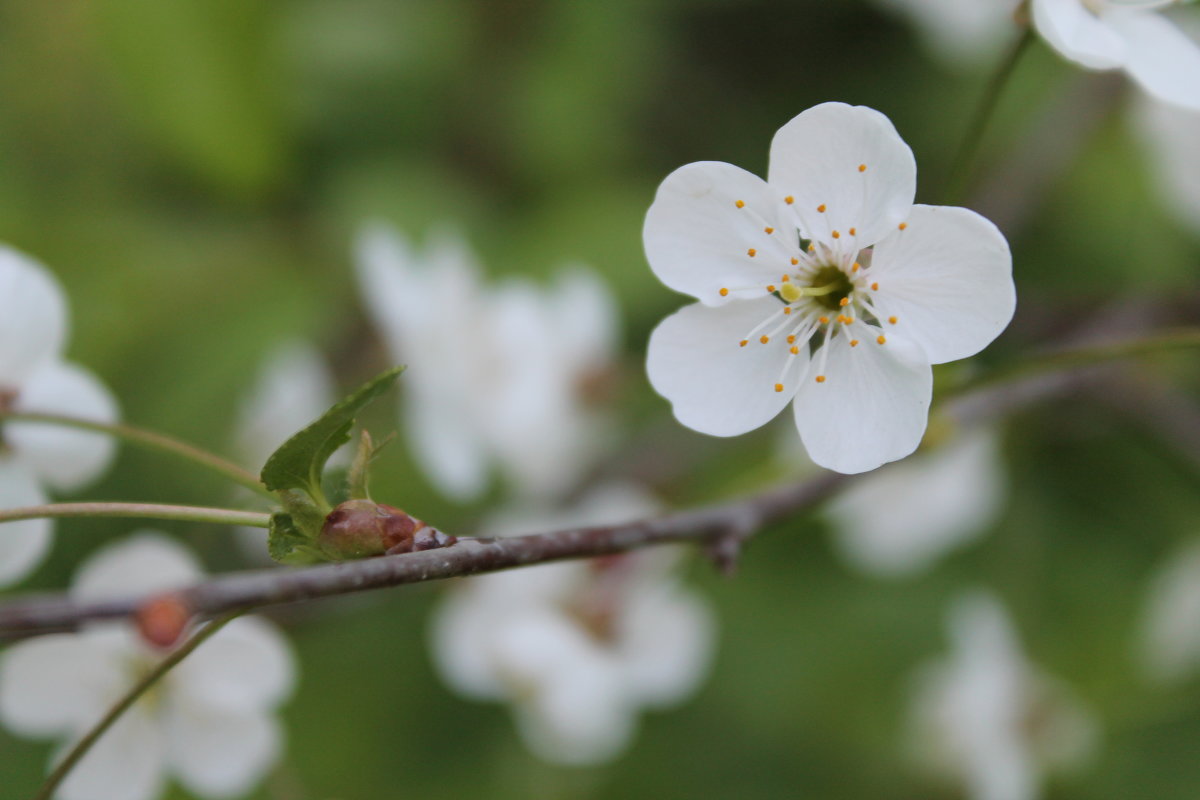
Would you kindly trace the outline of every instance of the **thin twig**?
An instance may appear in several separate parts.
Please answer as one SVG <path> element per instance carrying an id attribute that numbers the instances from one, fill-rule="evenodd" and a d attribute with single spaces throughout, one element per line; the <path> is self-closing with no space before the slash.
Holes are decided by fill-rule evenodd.
<path id="1" fill-rule="evenodd" d="M 0 421 L 39 423 L 74 428 L 108 434 L 128 442 L 173 455 L 210 470 L 251 490 L 274 499 L 273 493 L 268 492 L 256 475 L 229 460 L 193 445 L 163 434 L 122 423 L 106 423 L 64 415 L 0 410 Z"/>
<path id="2" fill-rule="evenodd" d="M 102 719 L 82 737 L 58 764 L 39 789 L 33 800 L 49 800 L 56 789 L 100 737 L 141 697 L 175 666 L 229 622 L 243 612 L 235 610 L 221 616 L 199 630 L 183 644 L 164 658 L 157 666 L 143 677 L 115 704 L 108 710 Z"/>
<path id="3" fill-rule="evenodd" d="M 76 502 L 4 509 L 0 509 L 0 523 L 40 518 L 91 517 L 142 518 L 166 520 L 177 520 L 258 527 L 265 528 L 269 526 L 270 515 L 266 513 L 222 508 L 121 502 Z M 0 537 L 4 536 L 4 530 L 0 527 Z"/>

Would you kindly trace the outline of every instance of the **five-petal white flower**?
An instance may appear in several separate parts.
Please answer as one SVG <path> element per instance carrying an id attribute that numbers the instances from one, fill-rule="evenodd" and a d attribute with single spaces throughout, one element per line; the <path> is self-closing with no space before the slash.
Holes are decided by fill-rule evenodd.
<path id="1" fill-rule="evenodd" d="M 951 608 L 947 626 L 953 649 L 948 657 L 926 667 L 918 677 L 912 708 L 916 752 L 930 767 L 963 783 L 971 800 L 1033 800 L 1040 794 L 1041 771 L 1067 770 L 1080 765 L 1094 749 L 1098 732 L 1093 718 L 1066 685 L 1041 673 L 1026 661 L 1005 610 L 992 595 L 979 591 L 960 597 Z"/>
<path id="2" fill-rule="evenodd" d="M 643 240 L 652 270 L 666 285 L 701 300 L 665 319 L 651 335 L 647 364 L 650 381 L 683 424 L 710 435 L 733 436 L 761 426 L 792 401 L 802 441 L 815 463 L 845 473 L 863 472 L 912 453 L 923 435 L 931 393 L 931 365 L 969 357 L 991 342 L 1010 321 L 1016 304 L 1009 247 L 996 226 L 964 208 L 914 205 L 916 170 L 912 153 L 885 116 L 869 108 L 827 102 L 801 113 L 779 130 L 773 140 L 767 181 L 727 163 L 701 162 L 681 167 L 664 180 L 646 217 Z"/>
<path id="3" fill-rule="evenodd" d="M 1167 17 L 1155 11 L 1176 4 L 1177 0 L 1032 0 L 1031 5 L 1034 25 L 1041 36 L 1065 57 L 1086 68 L 1102 70 L 1121 68 L 1149 94 L 1165 102 L 1200 111 L 1200 48 Z"/>
<path id="4" fill-rule="evenodd" d="M 608 289 L 589 271 L 579 266 L 563 271 L 549 290 L 515 279 L 488 286 L 476 259 L 460 236 L 444 233 L 434 237 L 419 255 L 395 232 L 379 226 L 366 230 L 358 241 L 358 272 L 365 303 L 394 360 L 409 365 L 402 400 L 408 439 L 431 480 L 444 494 L 461 500 L 476 497 L 486 488 L 489 467 L 498 465 L 517 493 L 534 498 L 553 498 L 570 488 L 590 466 L 604 439 L 606 419 L 588 403 L 588 388 L 611 367 L 616 335 L 616 311 Z"/>
<path id="5" fill-rule="evenodd" d="M 639 709 L 672 706 L 694 692 L 706 673 L 714 647 L 714 623 L 707 605 L 672 576 L 676 553 L 659 549 L 586 562 L 553 564 L 471 578 L 451 592 L 432 620 L 432 651 L 443 680 L 465 697 L 511 703 L 520 734 L 532 752 L 546 761 L 570 765 L 595 764 L 614 759 L 631 742 Z M 509 514 L 489 529 L 490 533 L 527 533 L 580 525 L 613 523 L 646 515 L 654 507 L 633 487 L 607 486 L 595 490 L 571 513 L 552 515 Z"/>
<path id="6" fill-rule="evenodd" d="M 161 794 L 168 772 L 178 778 L 191 792 L 202 798 L 228 798 L 250 791 L 279 755 L 282 736 L 272 710 L 291 693 L 294 682 L 293 658 L 285 640 L 275 628 L 259 617 L 242 617 L 232 621 L 179 664 L 110 728 L 70 773 L 56 796 L 64 800 L 151 800 Z M 98 623 L 76 634 L 49 635 L 19 643 L 0 655 L 0 721 L 16 734 L 33 738 L 61 738 L 69 744 L 89 729 L 164 653 L 145 644 L 127 623 Z M 155 592 L 195 583 L 203 573 L 186 549 L 159 535 L 144 533 L 101 549 L 80 567 L 70 593 L 75 600 L 98 600 L 140 591 Z"/>
<path id="7" fill-rule="evenodd" d="M 19 412 L 56 413 L 107 422 L 117 419 L 117 404 L 107 389 L 88 371 L 62 359 L 68 329 L 66 301 L 58 283 L 46 269 L 26 255 L 0 245 L 0 407 Z M 97 477 L 111 461 L 115 449 L 111 437 L 37 422 L 0 422 L 0 508 L 45 504 L 45 489 L 72 492 Z M 0 531 L 0 586 L 17 581 L 36 566 L 49 548 L 53 527 L 48 519 L 6 523 Z"/>

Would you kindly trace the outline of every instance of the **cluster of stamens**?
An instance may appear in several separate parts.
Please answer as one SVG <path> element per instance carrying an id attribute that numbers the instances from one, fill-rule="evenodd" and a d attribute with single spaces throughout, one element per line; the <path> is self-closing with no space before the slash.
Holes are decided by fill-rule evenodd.
<path id="1" fill-rule="evenodd" d="M 842 335 L 852 349 L 858 347 L 862 340 L 874 340 L 879 347 L 888 343 L 883 331 L 884 324 L 897 325 L 898 317 L 881 312 L 876 296 L 881 284 L 872 278 L 870 265 L 871 247 L 861 248 L 845 239 L 841 231 L 831 229 L 822 241 L 805 239 L 803 232 L 796 231 L 797 245 L 777 283 L 743 287 L 723 287 L 719 289 L 720 297 L 772 295 L 782 303 L 781 308 L 764 319 L 739 340 L 739 347 L 747 347 L 755 338 L 762 345 L 768 345 L 782 336 L 787 343 L 787 353 L 774 391 L 784 392 L 784 378 L 803 349 L 807 349 L 811 357 L 799 379 L 815 368 L 815 383 L 823 384 L 827 382 L 826 368 L 831 340 Z M 770 237 L 777 231 L 775 227 L 760 219 L 761 230 Z M 744 213 L 754 213 L 743 200 L 735 200 L 735 207 Z M 748 248 L 749 258 L 759 258 L 760 248 Z M 846 232 L 851 240 L 857 236 L 857 227 L 849 227 Z M 827 204 L 819 204 L 815 210 L 826 214 Z M 789 206 L 796 202 L 792 195 L 783 199 Z M 859 172 L 867 171 L 864 163 L 857 168 Z M 902 222 L 898 229 L 905 230 L 908 226 Z"/>

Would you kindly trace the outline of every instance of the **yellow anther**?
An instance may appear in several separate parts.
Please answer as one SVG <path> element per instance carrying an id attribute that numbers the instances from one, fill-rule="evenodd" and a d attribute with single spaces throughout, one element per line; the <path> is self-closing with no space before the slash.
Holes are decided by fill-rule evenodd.
<path id="1" fill-rule="evenodd" d="M 790 349 L 790 351 L 792 355 L 796 355 L 800 352 L 798 346 L 793 345 Z"/>
<path id="2" fill-rule="evenodd" d="M 887 319 L 889 323 L 894 325 L 898 323 L 898 318 L 895 316 L 891 316 Z"/>
<path id="3" fill-rule="evenodd" d="M 738 209 L 742 209 L 745 205 L 744 201 L 740 200 L 735 201 L 735 205 Z"/>
<path id="4" fill-rule="evenodd" d="M 825 204 L 821 204 L 817 207 L 817 211 L 820 213 L 824 213 L 826 210 L 826 206 Z"/>
<path id="5" fill-rule="evenodd" d="M 882 335 L 879 335 L 876 340 L 878 344 L 882 345 L 886 343 L 886 337 Z"/>
<path id="6" fill-rule="evenodd" d="M 744 347 L 748 345 L 748 340 L 742 340 L 738 343 L 740 347 Z"/>
<path id="7" fill-rule="evenodd" d="M 787 338 L 787 342 L 790 344 L 794 343 L 795 339 L 795 335 L 788 335 Z"/>
<path id="8" fill-rule="evenodd" d="M 794 302 L 800 298 L 803 293 L 795 284 L 788 282 L 781 287 L 780 292 L 780 296 L 785 302 L 790 303 Z"/>
<path id="9" fill-rule="evenodd" d="M 854 339 L 856 340 L 850 340 L 849 344 L 851 347 L 855 347 L 859 344 L 859 340 Z"/>
<path id="10" fill-rule="evenodd" d="M 809 253 L 815 252 L 815 245 L 811 243 L 810 243 L 807 249 Z"/>
<path id="11" fill-rule="evenodd" d="M 789 307 L 785 307 L 782 312 L 786 315 L 788 315 L 792 313 L 792 309 Z"/>
<path id="12" fill-rule="evenodd" d="M 794 197 L 789 195 L 785 197 L 785 202 L 790 205 L 794 203 Z"/>
<path id="13" fill-rule="evenodd" d="M 836 230 L 832 230 L 832 236 L 835 240 L 840 238 L 840 232 Z"/>
<path id="14" fill-rule="evenodd" d="M 829 320 L 829 318 L 825 316 L 822 316 L 818 318 L 818 322 L 821 324 L 828 324 Z"/>
<path id="15" fill-rule="evenodd" d="M 861 264 L 860 264 L 856 262 L 852 266 L 852 272 L 857 272 L 860 268 L 861 270 Z"/>
<path id="16" fill-rule="evenodd" d="M 843 297 L 839 302 L 839 306 L 843 307 L 847 306 L 850 302 L 849 298 L 847 297 Z"/>
<path id="17" fill-rule="evenodd" d="M 848 233 L 852 236 L 856 236 L 856 228 L 854 227 L 850 227 Z"/>
<path id="18" fill-rule="evenodd" d="M 748 256 L 752 257 L 756 257 L 757 252 L 755 248 L 749 248 L 747 251 Z"/>
<path id="19" fill-rule="evenodd" d="M 823 383 L 826 381 L 826 377 L 823 375 L 819 375 L 814 379 L 818 383 Z"/>
<path id="20" fill-rule="evenodd" d="M 854 322 L 854 318 L 850 317 L 846 317 L 844 318 L 844 322 L 843 324 L 849 325 L 853 323 Z"/>
<path id="21" fill-rule="evenodd" d="M 763 344 L 767 344 L 769 341 L 769 337 L 770 336 L 764 335 L 760 337 L 760 342 Z"/>
<path id="22" fill-rule="evenodd" d="M 878 291 L 880 285 L 876 282 L 871 284 L 871 289 L 874 291 Z"/>
<path id="23" fill-rule="evenodd" d="M 861 173 L 866 171 L 867 167 L 866 164 L 860 164 L 858 167 L 858 171 Z"/>
<path id="24" fill-rule="evenodd" d="M 728 288 L 721 287 L 719 291 L 720 296 L 724 297 L 728 296 L 729 292 Z"/>
<path id="25" fill-rule="evenodd" d="M 777 393 L 781 393 L 784 389 L 783 384 L 779 383 L 776 383 L 774 388 Z"/>
<path id="26" fill-rule="evenodd" d="M 774 228 L 769 226 L 764 228 L 764 232 L 769 235 L 774 233 Z"/>
<path id="27" fill-rule="evenodd" d="M 902 231 L 906 229 L 908 224 L 903 222 L 899 224 L 898 228 Z"/>
<path id="28" fill-rule="evenodd" d="M 791 264 L 794 265 L 798 265 L 799 262 L 797 258 L 793 257 L 791 259 Z"/>
<path id="29" fill-rule="evenodd" d="M 767 286 L 766 289 L 769 293 L 774 293 L 776 290 L 776 286 L 772 284 Z"/>
<path id="30" fill-rule="evenodd" d="M 790 276 L 786 274 L 785 274 L 781 276 L 781 282 L 782 282 L 786 283 L 790 281 Z"/>

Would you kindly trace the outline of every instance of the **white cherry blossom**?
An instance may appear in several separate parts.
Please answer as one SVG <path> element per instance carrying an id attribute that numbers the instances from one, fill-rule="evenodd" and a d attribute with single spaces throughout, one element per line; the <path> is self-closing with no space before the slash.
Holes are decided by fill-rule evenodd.
<path id="1" fill-rule="evenodd" d="M 551 762 L 569 765 L 597 764 L 617 757 L 631 742 L 640 709 L 674 705 L 694 692 L 707 671 L 714 645 L 714 621 L 703 599 L 683 587 L 673 573 L 678 552 L 658 549 L 584 562 L 565 562 L 472 578 L 457 585 L 433 617 L 432 650 L 439 671 L 449 686 L 468 698 L 510 703 L 521 736 L 534 755 Z M 571 526 L 615 523 L 646 515 L 653 507 L 642 492 L 629 487 L 609 486 L 594 490 L 575 511 L 553 514 L 508 513 L 488 530 L 493 533 L 529 533 Z"/>
<path id="2" fill-rule="evenodd" d="M 917 754 L 931 768 L 963 785 L 970 800 L 1033 800 L 1040 796 L 1043 773 L 1078 768 L 1095 749 L 1098 733 L 1095 722 L 1067 685 L 1044 674 L 1026 660 L 1006 612 L 992 595 L 979 591 L 959 597 L 951 608 L 947 624 L 952 653 L 920 672 L 913 700 L 913 740 Z"/>
<path id="3" fill-rule="evenodd" d="M 538 498 L 556 497 L 573 486 L 592 462 L 604 438 L 606 417 L 588 404 L 588 388 L 611 367 L 616 337 L 616 312 L 609 290 L 589 271 L 579 266 L 561 271 L 548 289 L 517 278 L 488 285 L 475 257 L 461 237 L 447 232 L 435 235 L 419 254 L 395 232 L 377 225 L 364 231 L 357 248 L 360 287 L 369 313 L 382 333 L 392 359 L 408 365 L 401 398 L 407 438 L 435 487 L 453 499 L 476 498 L 487 486 L 490 468 L 498 467 L 518 494 Z"/>
<path id="4" fill-rule="evenodd" d="M 933 54 L 955 65 L 987 61 L 995 57 L 1002 45 L 1016 37 L 1018 27 L 1012 22 L 1021 0 L 876 0 L 877 5 L 903 14 L 912 19 L 928 50 Z"/>
<path id="5" fill-rule="evenodd" d="M 879 576 L 894 577 L 909 576 L 924 570 L 944 555 L 977 539 L 997 517 L 1007 490 L 995 432 L 988 429 L 966 431 L 941 446 L 857 480 L 828 503 L 823 511 L 834 527 L 835 542 L 846 559 L 856 568 Z"/>
<path id="6" fill-rule="evenodd" d="M 1062 55 L 1086 68 L 1101 70 L 1121 68 L 1150 95 L 1162 101 L 1200 111 L 1200 47 L 1185 34 L 1168 15 L 1157 12 L 1178 3 L 1173 0 L 1031 0 L 1033 22 L 1040 36 Z"/>
<path id="7" fill-rule="evenodd" d="M 291 693 L 294 682 L 293 658 L 285 640 L 275 628 L 259 617 L 243 617 L 233 620 L 179 664 L 112 726 L 71 772 L 55 796 L 61 800 L 151 800 L 161 795 L 171 775 L 199 798 L 237 797 L 252 789 L 278 757 L 283 738 L 273 711 Z M 15 644 L 0 655 L 0 721 L 15 734 L 31 738 L 56 738 L 68 746 L 85 732 L 165 654 L 144 643 L 130 624 L 109 622 L 90 625 L 79 633 L 49 635 Z M 78 571 L 70 593 L 75 600 L 95 600 L 141 592 L 159 591 L 194 583 L 203 573 L 187 550 L 160 535 L 144 532 L 98 550 Z"/>
<path id="8" fill-rule="evenodd" d="M 973 355 L 993 340 L 1010 321 L 1016 304 L 1008 243 L 992 223 L 966 208 L 914 205 L 916 170 L 912 153 L 885 116 L 869 108 L 827 102 L 801 113 L 774 135 L 767 181 L 722 162 L 700 162 L 679 168 L 663 181 L 645 220 L 644 241 L 651 268 L 666 285 L 700 300 L 668 317 L 651 334 L 647 363 L 649 379 L 683 424 L 714 436 L 738 435 L 761 426 L 792 402 L 800 437 L 814 462 L 842 473 L 864 472 L 912 453 L 923 436 L 931 393 L 931 366 Z"/>
<path id="9" fill-rule="evenodd" d="M 116 402 L 106 388 L 88 371 L 62 359 L 68 332 L 67 308 L 63 292 L 49 271 L 26 255 L 0 245 L 0 407 L 14 411 L 63 414 L 105 422 L 114 422 L 118 415 Z M 104 435 L 41 423 L 0 421 L 0 507 L 15 507 L 45 503 L 47 490 L 66 492 L 77 490 L 97 477 L 111 462 L 115 448 L 112 439 Z M 15 582 L 35 567 L 49 548 L 53 527 L 47 519 L 0 525 L 0 586 Z"/>
<path id="10" fill-rule="evenodd" d="M 1136 653 L 1147 676 L 1154 680 L 1166 682 L 1178 681 L 1200 669 L 1200 541 L 1194 541 L 1176 552 L 1152 578 L 1138 634 Z"/>

